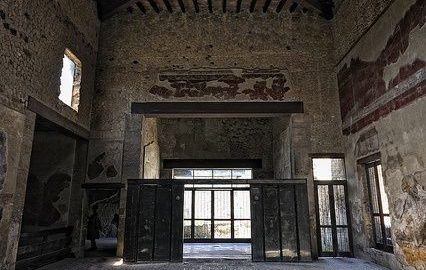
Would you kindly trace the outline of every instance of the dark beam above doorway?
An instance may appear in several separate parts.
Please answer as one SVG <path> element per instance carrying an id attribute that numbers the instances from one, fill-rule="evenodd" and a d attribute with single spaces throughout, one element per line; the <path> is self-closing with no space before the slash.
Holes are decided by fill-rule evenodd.
<path id="1" fill-rule="evenodd" d="M 144 103 L 132 103 L 131 108 L 131 112 L 134 114 L 143 114 L 147 117 L 257 117 L 271 117 L 294 113 L 304 113 L 303 102 L 146 102 Z"/>

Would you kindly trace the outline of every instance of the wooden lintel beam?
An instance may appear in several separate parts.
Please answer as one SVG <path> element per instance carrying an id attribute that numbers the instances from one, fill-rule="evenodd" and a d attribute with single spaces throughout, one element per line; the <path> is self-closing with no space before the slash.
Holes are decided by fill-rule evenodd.
<path id="1" fill-rule="evenodd" d="M 136 102 L 131 104 L 131 112 L 134 114 L 143 114 L 147 116 L 153 115 L 158 116 L 165 116 L 169 115 L 173 116 L 186 115 L 200 116 L 207 115 L 217 115 L 215 116 L 234 114 L 245 115 L 249 117 L 253 114 L 278 114 L 303 113 L 303 102 L 274 102 L 269 102 L 144 102 L 140 103 Z"/>

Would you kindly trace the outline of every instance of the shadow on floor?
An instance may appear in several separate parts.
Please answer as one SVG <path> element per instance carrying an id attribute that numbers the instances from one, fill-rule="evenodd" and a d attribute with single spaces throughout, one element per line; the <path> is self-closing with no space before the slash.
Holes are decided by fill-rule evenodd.
<path id="1" fill-rule="evenodd" d="M 102 238 L 96 240 L 97 248 L 96 250 L 91 250 L 90 247 L 90 241 L 86 239 L 85 246 L 85 257 L 89 258 L 98 257 L 116 257 L 117 239 L 115 238 Z"/>

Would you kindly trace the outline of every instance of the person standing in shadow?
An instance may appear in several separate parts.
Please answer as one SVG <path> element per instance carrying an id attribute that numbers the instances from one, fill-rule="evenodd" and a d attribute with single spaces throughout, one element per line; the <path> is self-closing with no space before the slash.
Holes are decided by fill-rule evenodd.
<path id="1" fill-rule="evenodd" d="M 98 207 L 99 206 L 95 205 L 92 208 L 92 215 L 89 217 L 87 229 L 87 239 L 91 241 L 91 246 L 90 250 L 96 250 L 97 248 L 96 243 L 96 239 L 99 239 L 100 237 L 101 224 L 97 211 Z"/>

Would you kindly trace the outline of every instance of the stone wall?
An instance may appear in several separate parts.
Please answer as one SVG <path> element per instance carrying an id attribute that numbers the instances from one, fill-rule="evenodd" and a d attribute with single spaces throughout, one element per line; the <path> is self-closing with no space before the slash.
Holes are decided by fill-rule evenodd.
<path id="1" fill-rule="evenodd" d="M 101 29 L 97 71 L 96 94 L 93 105 L 89 164 L 100 154 L 105 153 L 108 165 L 113 163 L 119 174 L 114 178 L 101 177 L 87 181 L 106 182 L 125 182 L 128 168 L 121 169 L 121 157 L 132 158 L 122 154 L 126 131 L 126 118 L 129 118 L 131 102 L 184 101 L 210 101 L 215 102 L 238 101 L 303 101 L 305 113 L 294 120 L 296 145 L 300 154 L 296 157 L 295 177 L 312 179 L 309 153 L 342 152 L 341 125 L 339 114 L 337 85 L 335 79 L 332 31 L 332 23 L 310 12 L 277 13 L 253 13 L 227 14 L 209 13 L 151 13 L 143 14 L 134 8 L 132 13 L 124 9 L 102 23 Z M 315 223 L 314 205 L 312 200 L 310 211 L 311 223 Z M 313 185 L 310 179 L 309 193 L 313 196 Z M 132 157 L 140 159 L 138 152 Z"/>
<path id="2" fill-rule="evenodd" d="M 143 166 L 143 178 L 148 179 L 160 179 L 160 157 L 161 153 L 160 152 L 158 123 L 161 119 L 149 118 L 145 118 L 143 122 L 143 141 L 142 162 L 141 166 Z M 173 133 L 173 130 L 168 131 Z M 161 133 L 165 131 L 162 129 Z"/>
<path id="3" fill-rule="evenodd" d="M 420 0 L 396 0 L 387 8 L 384 1 L 378 1 L 381 10 L 385 10 L 382 16 L 377 9 L 377 14 L 365 20 L 365 28 L 370 28 L 362 37 L 357 29 L 356 21 L 344 16 L 344 9 L 354 8 L 356 0 L 343 2 L 336 19 L 336 32 L 347 30 L 349 34 L 360 39 L 355 43 L 336 42 L 339 51 L 348 53 L 337 66 L 343 130 L 345 135 L 346 160 L 351 208 L 352 211 L 355 255 L 371 259 L 394 269 L 426 269 L 426 251 L 425 220 L 426 182 L 425 172 L 426 152 L 425 137 L 426 71 L 425 66 L 426 56 L 425 41 L 426 4 Z M 395 256 L 374 249 L 373 233 L 364 165 L 360 164 L 358 160 L 380 152 L 386 192 L 389 199 L 392 225 L 391 229 Z M 362 4 L 358 3 L 360 9 L 367 10 Z M 372 17 L 379 17 L 375 24 Z"/>
<path id="4" fill-rule="evenodd" d="M 275 118 L 273 121 L 273 147 L 274 179 L 290 179 L 293 175 L 293 163 L 292 158 L 291 137 L 290 116 L 285 117 Z"/>
<path id="5" fill-rule="evenodd" d="M 272 145 L 273 138 L 272 133 L 272 123 L 271 119 L 261 118 L 240 118 L 206 119 L 159 119 L 159 141 L 161 156 L 161 160 L 168 159 L 261 159 L 263 164 L 261 169 L 254 169 L 253 174 L 254 178 L 273 178 Z M 167 175 L 171 178 L 171 172 L 167 173 L 163 171 L 163 175 Z"/>
<path id="6" fill-rule="evenodd" d="M 63 116 L 88 130 L 90 123 L 91 102 L 93 94 L 99 25 L 95 1 L 57 0 L 56 1 L 44 0 L 39 1 L 7 0 L 0 2 L 0 70 L 2 75 L 0 79 L 0 109 L 2 117 L 0 121 L 0 131 L 6 139 L 6 152 L 5 161 L 6 175 L 3 181 L 3 186 L 0 190 L 0 208 L 3 209 L 0 221 L 0 268 L 5 269 L 13 268 L 19 236 L 31 150 L 33 129 L 35 119 L 34 114 L 26 109 L 28 96 L 32 96 Z M 83 70 L 80 105 L 78 113 L 61 102 L 58 98 L 63 55 L 66 47 L 75 53 L 82 62 Z"/>
<path id="7" fill-rule="evenodd" d="M 258 101 L 263 100 L 304 101 L 306 114 L 311 118 L 310 126 L 313 136 L 312 140 L 315 151 L 335 151 L 340 145 L 340 128 L 337 93 L 332 64 L 332 51 L 331 24 L 322 18 L 310 13 L 298 13 L 281 15 L 270 13 L 267 17 L 256 14 L 227 14 L 218 16 L 217 14 L 141 14 L 137 12 L 130 13 L 122 11 L 103 23 L 101 28 L 100 49 L 97 73 L 96 96 L 93 109 L 92 134 L 93 156 L 103 153 L 105 149 L 112 149 L 110 155 L 117 155 L 115 151 L 120 152 L 119 142 L 123 140 L 125 125 L 125 115 L 130 113 L 130 102 L 157 101 Z M 331 106 L 321 106 L 325 102 Z"/>

